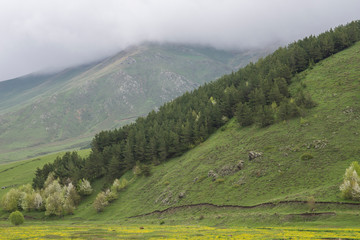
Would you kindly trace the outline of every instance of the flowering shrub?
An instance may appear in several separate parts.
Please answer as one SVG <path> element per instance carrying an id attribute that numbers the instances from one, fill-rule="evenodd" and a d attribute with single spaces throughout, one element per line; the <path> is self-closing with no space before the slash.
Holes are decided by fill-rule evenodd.
<path id="1" fill-rule="evenodd" d="M 78 185 L 78 190 L 79 194 L 84 196 L 89 195 L 91 195 L 93 191 L 92 187 L 91 186 L 89 181 L 85 179 L 80 179 Z"/>
<path id="2" fill-rule="evenodd" d="M 346 169 L 343 182 L 340 187 L 341 194 L 343 198 L 347 199 L 356 200 L 360 200 L 360 176 L 359 178 L 360 168 L 358 162 L 353 162 L 350 166 L 350 167 Z"/>

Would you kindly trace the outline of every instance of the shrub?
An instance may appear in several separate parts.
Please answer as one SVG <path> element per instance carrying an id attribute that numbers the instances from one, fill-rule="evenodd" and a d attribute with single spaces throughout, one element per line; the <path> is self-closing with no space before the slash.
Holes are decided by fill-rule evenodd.
<path id="1" fill-rule="evenodd" d="M 42 210 L 44 208 L 43 199 L 41 195 L 39 194 L 41 193 L 35 193 L 34 202 L 34 206 L 36 210 Z"/>
<path id="2" fill-rule="evenodd" d="M 305 153 L 301 155 L 300 159 L 303 160 L 308 160 L 313 159 L 313 155 L 310 153 Z"/>
<path id="3" fill-rule="evenodd" d="M 47 186 L 44 190 L 43 194 L 45 199 L 47 199 L 50 195 L 54 195 L 53 194 L 58 192 L 62 192 L 62 188 L 58 181 L 59 180 L 53 180 L 51 183 L 47 184 Z"/>
<path id="4" fill-rule="evenodd" d="M 90 195 L 92 194 L 93 190 L 89 181 L 85 179 L 80 179 L 78 183 L 78 193 L 83 196 Z"/>
<path id="5" fill-rule="evenodd" d="M 73 214 L 75 209 L 75 206 L 79 204 L 81 196 L 80 198 L 80 196 L 75 189 L 75 188 L 71 182 L 66 186 L 64 186 L 64 193 L 65 199 L 63 205 L 63 210 L 65 214 Z"/>
<path id="6" fill-rule="evenodd" d="M 16 210 L 20 207 L 21 201 L 21 192 L 17 189 L 12 188 L 9 192 L 6 193 L 2 199 L 1 204 L 4 210 L 11 212 Z"/>
<path id="7" fill-rule="evenodd" d="M 223 178 L 219 178 L 215 180 L 215 183 L 222 183 L 226 180 Z"/>
<path id="8" fill-rule="evenodd" d="M 70 199 L 74 204 L 74 205 L 78 205 L 80 202 L 81 198 L 79 194 L 77 192 L 75 188 L 71 182 L 66 186 L 64 187 L 65 191 L 65 197 L 66 199 Z"/>
<path id="9" fill-rule="evenodd" d="M 359 200 L 360 200 L 360 179 L 359 175 L 360 169 L 358 162 L 353 162 L 350 166 L 350 167 L 346 169 L 344 177 L 343 182 L 340 187 L 341 194 L 344 199 Z"/>
<path id="10" fill-rule="evenodd" d="M 120 187 L 119 185 L 120 189 L 120 190 L 126 188 L 129 183 L 129 181 L 125 178 L 123 178 L 120 182 Z"/>
<path id="11" fill-rule="evenodd" d="M 310 94 L 306 93 L 304 93 L 301 89 L 297 94 L 295 100 L 297 106 L 301 106 L 306 108 L 309 109 L 315 107 L 317 105 L 312 99 Z"/>
<path id="12" fill-rule="evenodd" d="M 21 207 L 23 210 L 30 211 L 35 209 L 35 198 L 36 194 L 34 190 L 33 192 L 29 193 L 22 192 L 21 201 Z"/>
<path id="13" fill-rule="evenodd" d="M 135 165 L 133 169 L 133 173 L 138 176 L 141 175 L 142 171 L 141 173 L 141 169 L 138 163 L 137 165 Z"/>
<path id="14" fill-rule="evenodd" d="M 151 176 L 151 167 L 152 166 L 143 164 L 141 167 L 142 174 L 147 177 Z"/>
<path id="15" fill-rule="evenodd" d="M 106 199 L 109 203 L 112 202 L 117 199 L 117 195 L 116 192 L 110 191 L 112 190 L 107 189 L 105 192 Z"/>
<path id="16" fill-rule="evenodd" d="M 120 191 L 120 183 L 119 179 L 115 179 L 111 188 L 111 191 L 118 192 Z"/>
<path id="17" fill-rule="evenodd" d="M 98 212 L 102 212 L 107 205 L 109 204 L 107 200 L 106 201 L 106 196 L 104 192 L 100 192 L 97 196 L 93 204 L 94 209 Z"/>
<path id="18" fill-rule="evenodd" d="M 315 207 L 315 198 L 312 196 L 310 196 L 307 200 L 307 204 L 309 208 L 309 211 L 314 211 Z"/>
<path id="19" fill-rule="evenodd" d="M 73 214 L 75 209 L 75 205 L 71 198 L 66 198 L 63 204 L 63 210 L 65 214 Z"/>
<path id="20" fill-rule="evenodd" d="M 64 204 L 65 200 L 64 195 L 62 191 L 58 191 L 60 192 L 55 192 L 49 195 L 47 199 L 46 200 L 45 208 L 46 208 L 45 214 L 46 216 L 53 215 L 59 216 L 63 215 L 64 211 Z"/>
<path id="21" fill-rule="evenodd" d="M 133 169 L 133 173 L 138 176 L 142 176 L 141 175 L 148 177 L 151 176 L 151 166 L 146 164 L 142 164 L 138 162 L 137 163 Z"/>
<path id="22" fill-rule="evenodd" d="M 111 191 L 116 192 L 118 192 L 125 188 L 128 184 L 129 183 L 127 179 L 123 178 L 122 180 L 121 178 L 121 182 L 119 179 L 115 179 L 113 184 L 111 188 Z"/>
<path id="23" fill-rule="evenodd" d="M 50 172 L 47 178 L 44 183 L 44 188 L 48 187 L 55 179 L 55 176 L 53 172 Z"/>
<path id="24" fill-rule="evenodd" d="M 16 225 L 20 225 L 20 224 L 24 223 L 24 217 L 22 213 L 18 211 L 14 211 L 16 212 L 12 212 L 9 217 L 9 221 L 10 220 L 12 224 Z"/>

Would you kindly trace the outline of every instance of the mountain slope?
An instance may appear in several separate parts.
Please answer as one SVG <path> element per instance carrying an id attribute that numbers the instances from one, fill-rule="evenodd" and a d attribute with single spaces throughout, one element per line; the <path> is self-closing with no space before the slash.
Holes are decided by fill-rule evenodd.
<path id="1" fill-rule="evenodd" d="M 146 114 L 151 110 L 187 91 L 191 90 L 208 81 L 213 80 L 252 61 L 265 54 L 266 51 L 227 52 L 205 47 L 168 44 L 161 45 L 148 43 L 140 46 L 130 48 L 102 61 L 79 67 L 68 69 L 58 73 L 42 75 L 31 75 L 0 83 L 0 146 L 1 162 L 11 161 L 34 155 L 87 145 L 92 136 L 100 130 L 118 127 L 130 122 L 136 117 Z"/>
<path id="2" fill-rule="evenodd" d="M 181 222 L 199 224 L 200 219 L 205 224 L 239 225 L 241 223 L 262 224 L 264 217 L 268 219 L 267 224 L 279 224 L 288 223 L 292 218 L 295 224 L 299 224 L 299 214 L 309 210 L 303 202 L 293 202 L 282 207 L 276 204 L 282 201 L 295 200 L 306 201 L 310 195 L 318 202 L 343 202 L 339 195 L 339 187 L 345 170 L 352 161 L 358 161 L 360 141 L 360 67 L 360 42 L 356 45 L 324 60 L 293 78 L 290 90 L 294 92 L 301 88 L 310 93 L 318 105 L 306 113 L 303 117 L 275 124 L 266 128 L 250 127 L 242 127 L 233 119 L 219 130 L 206 141 L 182 156 L 161 164 L 152 168 L 150 177 L 136 176 L 131 172 L 126 173 L 124 177 L 131 181 L 128 187 L 119 193 L 119 198 L 99 214 L 91 207 L 97 192 L 101 191 L 103 180 L 96 181 L 93 185 L 96 193 L 84 200 L 72 216 L 64 217 L 72 221 L 83 220 L 123 221 L 129 223 L 136 220 L 126 218 L 133 216 L 171 207 L 206 203 L 222 205 L 252 206 L 263 203 L 274 202 L 274 206 L 259 207 L 259 212 L 242 208 L 213 208 L 209 205 L 182 208 L 178 211 L 172 210 L 161 216 L 154 214 L 154 218 L 138 220 L 157 224 L 158 218 L 169 217 L 173 212 L 182 218 Z M 330 226 L 355 226 L 358 222 L 358 205 L 318 203 L 316 211 L 330 215 Z M 26 183 L 32 178 L 26 173 L 26 180 L 21 178 L 20 174 L 27 162 L 23 164 L 0 165 L 0 186 L 8 185 L 12 182 L 19 184 Z M 262 156 L 249 161 L 248 156 L 250 151 L 262 152 Z M 240 160 L 244 161 L 243 170 L 231 171 L 232 167 L 238 164 Z M 306 152 L 314 157 L 305 161 L 300 158 Z M 36 163 L 44 163 L 45 161 L 29 161 L 29 166 L 35 168 Z M 212 171 L 218 174 L 215 181 L 208 173 Z M 28 213 L 40 218 L 44 213 Z M 205 221 L 198 218 L 205 213 Z M 323 218 L 314 216 L 322 224 Z M 5 176 L 13 176 L 11 181 Z M 5 189 L 0 195 L 9 190 Z"/>
<path id="3" fill-rule="evenodd" d="M 96 196 L 87 199 L 74 214 L 85 219 L 117 219 L 145 213 L 174 206 L 201 203 L 209 203 L 221 205 L 248 205 L 285 200 L 307 200 L 310 195 L 317 201 L 343 201 L 339 195 L 339 187 L 345 170 L 352 161 L 358 161 L 360 150 L 360 67 L 360 42 L 352 47 L 318 63 L 314 67 L 294 77 L 290 90 L 295 91 L 299 88 L 305 88 L 319 105 L 312 109 L 303 117 L 276 124 L 266 128 L 250 127 L 241 128 L 234 119 L 203 143 L 182 156 L 153 168 L 151 177 L 136 177 L 130 172 L 125 175 L 128 180 L 132 179 L 128 188 L 119 194 L 119 198 L 101 214 L 96 215 L 90 204 Z M 249 162 L 248 155 L 250 151 L 262 152 L 262 156 Z M 239 171 L 231 172 L 232 167 L 237 165 L 242 159 L 245 167 Z M 307 152 L 314 158 L 302 161 L 301 156 Z M 208 175 L 211 170 L 218 174 L 217 181 Z M 99 190 L 102 182 L 95 184 Z"/>

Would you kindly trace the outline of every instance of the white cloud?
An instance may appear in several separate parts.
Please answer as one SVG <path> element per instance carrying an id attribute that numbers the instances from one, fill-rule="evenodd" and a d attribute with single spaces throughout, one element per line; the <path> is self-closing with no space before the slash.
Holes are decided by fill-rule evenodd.
<path id="1" fill-rule="evenodd" d="M 42 69 L 58 67 L 64 67 L 89 61 L 113 54 L 127 46 L 144 41 L 163 41 L 205 44 L 221 48 L 232 48 L 259 47 L 277 41 L 290 42 L 311 34 L 317 34 L 330 28 L 359 18 L 360 0 L 305 0 L 301 1 L 289 0 L 138 0 L 67 0 L 0 0 L 0 80 L 6 79 Z"/>

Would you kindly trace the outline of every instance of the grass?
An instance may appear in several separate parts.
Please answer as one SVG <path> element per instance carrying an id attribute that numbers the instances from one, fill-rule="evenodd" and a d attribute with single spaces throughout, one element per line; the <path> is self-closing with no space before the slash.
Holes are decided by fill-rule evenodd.
<path id="1" fill-rule="evenodd" d="M 178 225 L 174 226 L 162 225 L 129 225 L 123 226 L 115 224 L 87 223 L 73 224 L 55 223 L 45 226 L 40 223 L 38 224 L 27 224 L 17 227 L 11 227 L 4 224 L 0 226 L 1 234 L 0 239 L 31 239 L 35 238 L 48 239 L 62 238 L 73 239 L 167 239 L 259 239 L 336 239 L 355 239 L 360 237 L 360 228 L 342 228 L 338 229 L 320 228 L 283 227 L 249 228 L 244 227 L 224 228 L 209 227 L 198 225 Z"/>

